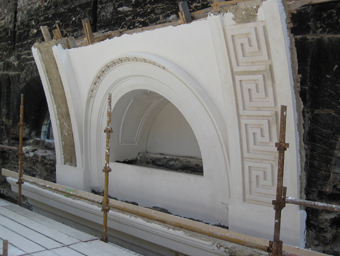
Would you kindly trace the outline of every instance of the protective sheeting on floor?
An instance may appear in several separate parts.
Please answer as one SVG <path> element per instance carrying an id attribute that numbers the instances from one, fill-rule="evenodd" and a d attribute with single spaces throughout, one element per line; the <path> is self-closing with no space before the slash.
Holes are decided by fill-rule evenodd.
<path id="1" fill-rule="evenodd" d="M 101 241 L 96 237 L 75 229 L 14 204 L 0 199 L 0 252 L 2 252 L 3 240 L 8 240 L 8 255 L 57 256 L 66 256 L 99 255 L 114 255 L 125 256 L 140 255 L 110 243 L 105 243 Z"/>

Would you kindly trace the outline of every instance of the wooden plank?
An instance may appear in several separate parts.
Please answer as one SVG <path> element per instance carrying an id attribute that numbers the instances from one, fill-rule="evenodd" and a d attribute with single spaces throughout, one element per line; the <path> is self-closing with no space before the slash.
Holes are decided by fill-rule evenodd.
<path id="1" fill-rule="evenodd" d="M 8 255 L 14 256 L 21 255 L 25 254 L 26 253 L 13 245 L 14 244 L 9 243 L 8 246 Z M 0 251 L 2 254 L 3 248 L 3 241 L 0 237 Z"/>
<path id="2" fill-rule="evenodd" d="M 9 240 L 10 242 L 10 244 L 12 244 L 16 247 L 25 252 L 28 253 L 38 252 L 44 250 L 44 248 L 37 244 L 8 229 L 1 225 L 0 226 L 0 238 L 4 240 Z"/>
<path id="3" fill-rule="evenodd" d="M 6 206 L 6 208 L 30 219 L 46 226 L 55 230 L 73 237 L 81 241 L 88 241 L 98 239 L 97 237 L 91 235 L 78 230 L 63 224 L 59 222 L 46 217 L 36 213 L 14 204 L 13 204 L 9 206 Z"/>
<path id="4" fill-rule="evenodd" d="M 210 6 L 209 8 L 207 8 L 197 11 L 191 13 L 191 15 L 194 19 L 196 16 L 204 15 L 205 14 L 206 15 L 213 10 Z"/>
<path id="5" fill-rule="evenodd" d="M 82 22 L 83 27 L 85 34 L 88 44 L 93 44 L 94 42 L 94 38 L 90 24 L 88 19 L 86 18 L 87 19 L 83 19 Z"/>
<path id="6" fill-rule="evenodd" d="M 3 240 L 2 247 L 2 256 L 8 256 L 8 240 Z"/>
<path id="7" fill-rule="evenodd" d="M 223 7 L 232 5 L 237 4 L 243 2 L 247 2 L 252 0 L 232 0 L 232 1 L 216 2 L 212 3 L 211 5 L 214 10 L 219 9 L 217 8 L 221 8 Z"/>
<path id="8" fill-rule="evenodd" d="M 24 226 L 20 223 L 18 223 L 0 214 L 0 225 L 1 225 L 15 232 L 41 246 L 48 249 L 57 248 L 62 246 L 62 244 L 55 241 L 49 238 L 44 236 L 37 232 Z"/>
<path id="9" fill-rule="evenodd" d="M 53 252 L 57 255 L 62 256 L 83 256 L 84 254 L 78 252 L 68 247 L 61 247 L 63 248 L 59 248 L 51 250 Z"/>
<path id="10" fill-rule="evenodd" d="M 36 231 L 37 231 L 46 236 L 65 245 L 68 245 L 79 242 L 79 240 L 53 229 L 39 223 L 30 219 L 20 215 L 10 210 L 3 207 L 0 207 L 0 214 L 5 216 L 15 221 L 20 222 L 25 226 Z"/>
<path id="11" fill-rule="evenodd" d="M 178 12 L 178 14 L 182 24 L 183 24 L 187 23 L 185 21 L 184 14 L 182 12 Z"/>
<path id="12" fill-rule="evenodd" d="M 50 33 L 47 26 L 41 26 L 40 28 L 41 30 L 45 41 L 48 42 L 52 40 L 51 37 Z"/>
<path id="13" fill-rule="evenodd" d="M 56 28 L 58 36 L 58 39 L 62 39 L 63 37 L 61 33 L 61 31 L 58 24 L 56 24 Z"/>
<path id="14" fill-rule="evenodd" d="M 53 39 L 57 40 L 62 39 L 62 37 L 60 33 L 60 30 L 59 32 L 56 28 L 55 30 L 52 30 L 53 34 Z"/>
<path id="15" fill-rule="evenodd" d="M 179 7 L 181 15 L 184 21 L 184 23 L 188 23 L 192 22 L 192 20 L 188 5 L 186 1 L 182 2 L 179 2 Z"/>

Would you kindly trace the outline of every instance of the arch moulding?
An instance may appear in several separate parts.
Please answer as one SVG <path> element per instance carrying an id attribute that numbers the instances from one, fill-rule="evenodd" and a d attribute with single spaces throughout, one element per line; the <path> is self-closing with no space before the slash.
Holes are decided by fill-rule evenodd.
<path id="1" fill-rule="evenodd" d="M 85 146 L 86 171 L 89 178 L 91 187 L 96 190 L 101 190 L 103 186 L 103 179 L 102 170 L 105 151 L 105 136 L 103 132 L 106 125 L 107 95 L 112 94 L 112 111 L 114 112 L 118 101 L 125 95 L 133 91 L 140 90 L 155 92 L 169 101 L 180 111 L 190 126 L 197 140 L 202 156 L 204 175 L 200 176 L 174 172 L 151 168 L 133 166 L 111 162 L 110 189 L 109 193 L 123 200 L 135 201 L 145 206 L 159 206 L 167 209 L 171 212 L 181 216 L 195 218 L 212 223 L 219 223 L 228 226 L 228 206 L 230 194 L 229 174 L 230 170 L 227 150 L 227 141 L 224 133 L 225 129 L 223 122 L 214 104 L 204 92 L 203 88 L 180 67 L 156 56 L 138 53 L 113 60 L 100 69 L 93 81 L 89 92 L 86 106 L 85 127 Z M 121 120 L 112 120 L 112 124 L 121 122 Z"/>

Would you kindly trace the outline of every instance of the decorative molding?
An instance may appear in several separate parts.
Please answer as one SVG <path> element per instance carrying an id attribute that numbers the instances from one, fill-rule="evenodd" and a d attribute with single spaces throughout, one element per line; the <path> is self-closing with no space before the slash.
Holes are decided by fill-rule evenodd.
<path id="1" fill-rule="evenodd" d="M 225 27 L 226 37 L 230 59 L 236 95 L 235 95 L 238 108 L 239 123 L 241 129 L 240 133 L 242 144 L 243 179 L 244 189 L 244 200 L 256 204 L 261 203 L 270 204 L 275 193 L 277 166 L 277 157 L 275 145 L 278 137 L 278 126 L 277 121 L 278 109 L 275 92 L 275 82 L 273 78 L 271 57 L 267 37 L 265 22 L 257 22 L 255 23 L 243 24 Z"/>
<path id="2" fill-rule="evenodd" d="M 166 69 L 165 67 L 153 61 L 140 57 L 123 57 L 114 60 L 105 65 L 97 74 L 92 83 L 89 91 L 88 98 L 92 98 L 95 94 L 97 90 L 100 83 L 107 73 L 115 67 L 121 64 L 129 62 L 137 62 L 150 64 L 158 67 L 162 69 Z"/>

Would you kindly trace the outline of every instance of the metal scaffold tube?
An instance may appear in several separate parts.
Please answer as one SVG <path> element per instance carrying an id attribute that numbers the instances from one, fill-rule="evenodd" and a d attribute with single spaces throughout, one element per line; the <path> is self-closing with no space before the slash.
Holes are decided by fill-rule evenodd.
<path id="1" fill-rule="evenodd" d="M 112 128 L 110 127 L 111 121 L 111 94 L 109 94 L 108 97 L 107 118 L 107 125 L 104 131 L 106 134 L 106 144 L 105 161 L 105 165 L 103 169 L 104 174 L 105 172 L 104 196 L 102 204 L 103 218 L 103 234 L 101 240 L 105 242 L 109 241 L 108 240 L 107 233 L 107 214 L 110 209 L 108 196 L 109 180 L 109 172 L 111 172 L 111 168 L 109 167 L 110 153 L 110 135 L 112 132 Z"/>
<path id="2" fill-rule="evenodd" d="M 17 155 L 19 156 L 19 172 L 17 184 L 18 184 L 18 205 L 21 205 L 22 188 L 22 184 L 24 183 L 22 179 L 23 174 L 22 165 L 22 157 L 24 154 L 22 150 L 23 144 L 23 126 L 25 125 L 23 122 L 24 104 L 24 96 L 25 95 L 21 94 L 20 117 L 20 121 L 18 124 L 19 128 L 20 126 L 19 141 L 19 146 Z"/>
<path id="3" fill-rule="evenodd" d="M 283 243 L 280 239 L 281 217 L 281 210 L 285 207 L 286 187 L 283 186 L 284 162 L 284 154 L 289 145 L 288 143 L 285 143 L 286 125 L 287 106 L 281 106 L 280 130 L 279 142 L 274 145 L 277 147 L 278 153 L 278 166 L 277 183 L 276 200 L 273 200 L 273 202 L 275 213 L 274 234 L 273 241 L 270 241 L 269 247 L 270 245 L 272 255 L 282 256 L 282 249 Z"/>
<path id="4" fill-rule="evenodd" d="M 19 149 L 18 148 L 4 145 L 0 145 L 0 148 L 4 149 L 13 150 L 15 151 Z"/>
<path id="5" fill-rule="evenodd" d="M 336 212 L 340 212 L 340 205 L 334 205 L 326 203 L 311 201 L 299 199 L 288 197 L 289 198 L 285 198 L 285 202 L 291 204 L 299 205 L 301 206 L 313 208 L 323 210 L 333 211 Z"/>

